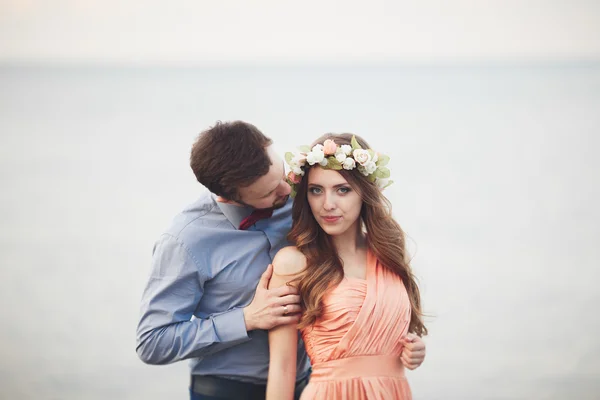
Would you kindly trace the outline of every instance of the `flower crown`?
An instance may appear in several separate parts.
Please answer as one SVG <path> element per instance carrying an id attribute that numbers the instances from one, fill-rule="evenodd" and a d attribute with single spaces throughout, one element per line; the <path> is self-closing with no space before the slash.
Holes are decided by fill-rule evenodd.
<path id="1" fill-rule="evenodd" d="M 307 163 L 311 166 L 317 164 L 326 169 L 341 170 L 351 170 L 356 169 L 382 190 L 394 182 L 389 179 L 390 173 L 389 169 L 385 167 L 389 161 L 389 157 L 385 155 L 378 153 L 371 149 L 363 149 L 353 135 L 350 145 L 337 145 L 334 140 L 329 139 L 325 140 L 323 144 L 317 144 L 311 149 L 307 146 L 299 147 L 300 152 L 286 152 L 285 158 L 291 170 L 287 176 L 287 181 L 292 188 L 291 197 L 295 197 L 297 191 L 297 187 L 305 173 L 304 167 Z"/>

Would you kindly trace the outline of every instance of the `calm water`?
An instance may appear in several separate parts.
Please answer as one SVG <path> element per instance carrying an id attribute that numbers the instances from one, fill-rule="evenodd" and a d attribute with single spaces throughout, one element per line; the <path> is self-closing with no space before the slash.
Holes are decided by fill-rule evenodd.
<path id="1" fill-rule="evenodd" d="M 419 370 L 408 373 L 416 399 L 600 399 L 599 241 L 600 237 L 600 65 L 570 66 L 447 68 L 256 68 L 168 69 L 28 68 L 0 67 L 0 303 L 0 399 L 142 399 L 187 398 L 187 362 L 164 367 L 145 366 L 134 352 L 139 299 L 148 273 L 153 242 L 175 213 L 202 192 L 187 164 L 190 145 L 199 131 L 218 120 L 242 119 L 252 122 L 274 139 L 279 152 L 307 143 L 326 131 L 350 131 L 363 135 L 374 147 L 390 154 L 394 185 L 387 190 L 397 218 L 411 237 L 414 268 L 420 279 L 425 308 L 430 315 L 427 360 Z"/>

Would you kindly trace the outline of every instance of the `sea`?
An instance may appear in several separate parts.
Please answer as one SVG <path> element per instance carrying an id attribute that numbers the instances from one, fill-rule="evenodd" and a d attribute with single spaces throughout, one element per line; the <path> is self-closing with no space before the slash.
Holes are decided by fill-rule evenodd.
<path id="1" fill-rule="evenodd" d="M 199 133 L 219 121 L 243 120 L 254 124 L 273 140 L 280 155 L 307 144 L 326 132 L 350 132 L 362 136 L 373 148 L 388 155 L 394 184 L 385 190 L 395 217 L 407 234 L 413 269 L 418 278 L 428 330 L 426 359 L 419 369 L 407 372 L 415 400 L 569 399 L 600 400 L 600 63 L 565 63 L 456 65 L 375 65 L 271 66 L 241 65 L 189 67 L 75 65 L 0 65 L 0 399 L 96 400 L 105 399 L 148 400 L 188 398 L 189 371 L 186 360 L 166 366 L 148 366 L 138 359 L 134 344 L 141 295 L 148 277 L 153 244 L 175 214 L 206 190 L 196 181 L 188 164 L 191 145 Z"/>

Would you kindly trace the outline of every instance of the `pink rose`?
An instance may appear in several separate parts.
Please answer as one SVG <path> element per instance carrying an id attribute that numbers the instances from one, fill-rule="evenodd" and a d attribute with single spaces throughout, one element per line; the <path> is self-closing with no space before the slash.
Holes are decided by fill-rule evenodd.
<path id="1" fill-rule="evenodd" d="M 301 176 L 295 174 L 294 172 L 290 171 L 287 176 L 287 177 L 291 183 L 296 184 L 300 183 L 301 179 Z"/>
<path id="2" fill-rule="evenodd" d="M 329 139 L 328 139 L 324 141 L 323 146 L 323 151 L 326 156 L 335 154 L 337 149 L 337 146 L 333 140 Z"/>

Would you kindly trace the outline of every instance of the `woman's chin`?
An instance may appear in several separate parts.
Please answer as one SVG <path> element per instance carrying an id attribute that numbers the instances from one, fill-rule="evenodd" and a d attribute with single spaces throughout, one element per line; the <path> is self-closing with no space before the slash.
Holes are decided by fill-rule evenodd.
<path id="1" fill-rule="evenodd" d="M 344 230 L 343 227 L 339 226 L 335 226 L 324 224 L 325 225 L 321 225 L 321 227 L 326 234 L 330 236 L 336 236 L 341 234 L 345 232 L 345 228 Z"/>

